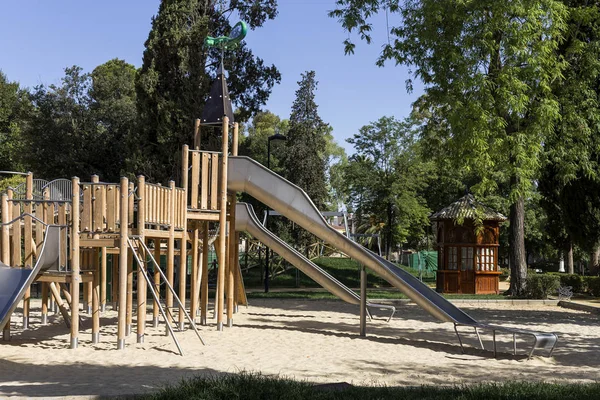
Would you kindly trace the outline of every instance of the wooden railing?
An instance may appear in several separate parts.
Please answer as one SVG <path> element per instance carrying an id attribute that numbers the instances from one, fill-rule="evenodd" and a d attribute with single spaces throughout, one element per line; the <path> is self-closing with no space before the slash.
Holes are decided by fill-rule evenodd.
<path id="1" fill-rule="evenodd" d="M 219 189 L 218 185 L 219 181 L 220 153 L 195 150 L 189 150 L 191 161 L 191 167 L 188 192 L 190 196 L 189 206 L 191 209 L 206 210 L 219 210 L 218 195 Z"/>

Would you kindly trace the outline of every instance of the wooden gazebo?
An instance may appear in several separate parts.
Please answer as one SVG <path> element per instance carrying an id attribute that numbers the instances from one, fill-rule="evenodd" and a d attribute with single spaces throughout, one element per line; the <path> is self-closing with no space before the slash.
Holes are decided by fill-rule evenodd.
<path id="1" fill-rule="evenodd" d="M 436 288 L 437 292 L 444 293 L 499 294 L 499 278 L 500 272 L 498 266 L 499 225 L 506 220 L 505 216 L 477 202 L 472 194 L 467 194 L 452 204 L 433 214 L 430 218 L 434 225 L 434 230 L 437 234 L 438 266 Z M 482 222 L 476 225 L 476 219 Z"/>

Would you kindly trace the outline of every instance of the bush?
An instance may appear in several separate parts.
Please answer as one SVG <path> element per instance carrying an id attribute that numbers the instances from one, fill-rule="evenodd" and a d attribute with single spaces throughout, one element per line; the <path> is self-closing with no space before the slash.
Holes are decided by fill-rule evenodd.
<path id="1" fill-rule="evenodd" d="M 526 293 L 528 298 L 533 299 L 547 299 L 549 295 L 554 295 L 556 294 L 561 283 L 559 276 L 546 274 L 527 274 Z"/>
<path id="2" fill-rule="evenodd" d="M 584 277 L 579 275 L 573 274 L 563 274 L 559 275 L 560 279 L 560 286 L 572 286 L 573 293 L 577 293 L 582 294 L 588 292 L 588 280 Z"/>
<path id="3" fill-rule="evenodd" d="M 589 276 L 585 277 L 585 281 L 587 281 L 587 292 L 592 296 L 596 297 L 600 297 L 600 277 L 594 276 Z"/>

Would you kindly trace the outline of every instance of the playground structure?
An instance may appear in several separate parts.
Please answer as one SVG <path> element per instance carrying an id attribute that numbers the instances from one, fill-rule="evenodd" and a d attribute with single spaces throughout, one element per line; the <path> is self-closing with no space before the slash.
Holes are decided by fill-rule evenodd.
<path id="1" fill-rule="evenodd" d="M 0 240 L 0 306 L 0 326 L 6 339 L 10 337 L 11 315 L 19 302 L 23 299 L 23 328 L 30 324 L 30 285 L 35 280 L 42 283 L 42 323 L 47 321 L 50 296 L 54 299 L 70 329 L 70 348 L 78 348 L 79 334 L 80 288 L 84 309 L 92 316 L 92 344 L 100 341 L 100 313 L 105 310 L 107 300 L 108 254 L 119 259 L 112 266 L 112 307 L 118 311 L 117 348 L 122 350 L 133 329 L 135 305 L 137 343 L 144 342 L 149 300 L 152 304 L 152 325 L 157 326 L 162 318 L 179 351 L 183 355 L 175 334 L 189 326 L 203 341 L 195 324 L 208 325 L 208 258 L 211 227 L 218 230 L 216 250 L 218 269 L 214 307 L 217 331 L 222 329 L 233 326 L 234 313 L 239 304 L 247 304 L 239 263 L 238 231 L 246 231 L 280 254 L 285 259 L 342 300 L 358 305 L 360 310 L 360 335 L 366 335 L 366 323 L 370 307 L 395 311 L 393 306 L 368 303 L 366 293 L 366 267 L 400 290 L 435 319 L 453 324 L 462 350 L 462 341 L 458 326 L 473 328 L 483 349 L 478 329 L 492 332 L 495 353 L 497 332 L 512 335 L 516 355 L 516 335 L 534 338 L 529 356 L 537 349 L 548 349 L 550 356 L 558 340 L 557 335 L 484 324 L 475 320 L 409 273 L 362 246 L 330 225 L 303 190 L 250 158 L 238 156 L 238 124 L 234 122 L 230 100 L 221 64 L 201 118 L 195 123 L 193 147 L 182 146 L 180 187 L 172 180 L 167 186 L 146 182 L 144 175 L 131 182 L 124 176 L 119 183 L 102 183 L 97 175 L 82 183 L 76 176 L 54 197 L 49 187 L 34 196 L 34 176 L 28 173 L 24 197 L 10 192 L 1 197 L 2 226 Z M 245 192 L 338 250 L 362 264 L 360 297 L 262 226 L 250 206 L 236 201 L 237 192 Z M 221 152 L 201 150 L 200 125 L 221 127 Z M 188 256 L 190 259 L 190 287 L 187 291 Z M 166 272 L 160 266 L 161 255 L 166 259 Z M 137 280 L 135 304 L 133 282 L 136 273 Z"/>

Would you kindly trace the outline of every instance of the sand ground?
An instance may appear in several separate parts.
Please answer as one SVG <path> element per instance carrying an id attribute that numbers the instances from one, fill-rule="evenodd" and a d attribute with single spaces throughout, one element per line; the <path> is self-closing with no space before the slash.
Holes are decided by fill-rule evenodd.
<path id="1" fill-rule="evenodd" d="M 135 344 L 135 332 L 128 338 L 126 350 L 116 351 L 116 313 L 108 310 L 102 317 L 101 344 L 91 345 L 91 320 L 84 314 L 79 350 L 68 350 L 68 332 L 58 316 L 52 316 L 50 325 L 39 326 L 38 303 L 33 302 L 32 329 L 21 332 L 15 324 L 11 342 L 0 342 L 0 396 L 37 397 L 66 396 L 87 397 L 147 392 L 185 377 L 253 371 L 315 382 L 346 382 L 356 385 L 441 385 L 490 381 L 527 380 L 570 382 L 594 382 L 600 380 L 600 326 L 596 315 L 545 305 L 512 305 L 503 303 L 459 304 L 474 318 L 493 324 L 556 332 L 561 338 L 552 358 L 538 357 L 526 360 L 526 342 L 519 341 L 520 356 L 508 355 L 512 348 L 512 337 L 500 337 L 499 350 L 506 352 L 495 359 L 487 352 L 477 349 L 478 342 L 472 330 L 463 328 L 466 353 L 462 354 L 451 324 L 438 322 L 414 304 L 400 304 L 394 320 L 387 323 L 383 313 L 367 325 L 367 338 L 359 337 L 359 307 L 336 301 L 267 300 L 252 300 L 250 308 L 242 307 L 235 317 L 234 326 L 217 333 L 213 320 L 200 330 L 208 345 L 203 347 L 191 329 L 177 334 L 185 353 L 184 357 L 179 356 L 170 338 L 164 335 L 165 328 L 148 328 L 145 344 Z M 491 350 L 491 332 L 482 332 L 485 346 Z"/>

